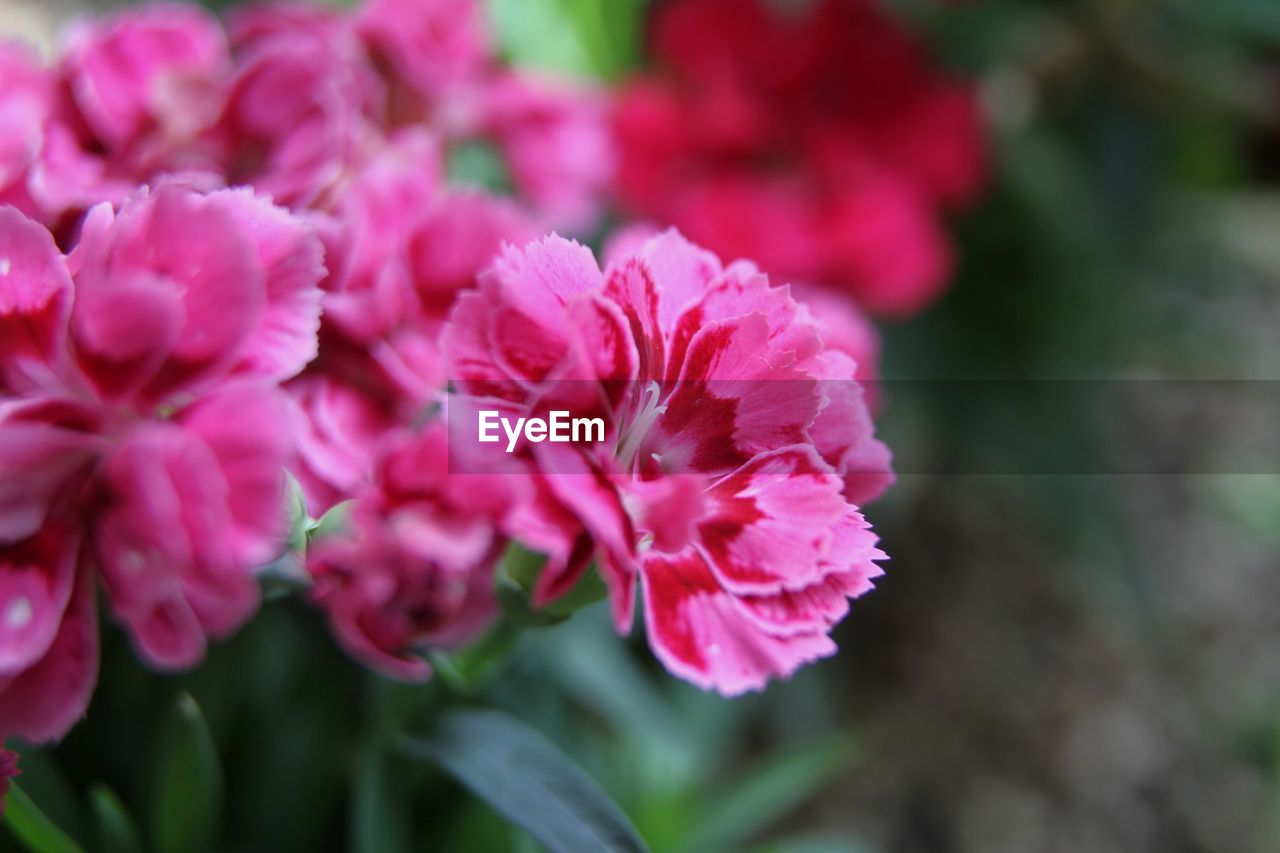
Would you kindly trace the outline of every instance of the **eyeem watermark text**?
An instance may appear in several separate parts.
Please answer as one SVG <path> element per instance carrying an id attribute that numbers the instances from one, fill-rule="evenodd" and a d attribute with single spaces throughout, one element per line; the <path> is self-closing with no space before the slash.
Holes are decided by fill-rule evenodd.
<path id="1" fill-rule="evenodd" d="M 507 439 L 506 452 L 512 454 L 522 434 L 528 442 L 539 443 L 545 441 L 556 443 L 603 442 L 605 433 L 605 421 L 601 418 L 573 418 L 568 411 L 560 410 L 550 411 L 548 420 L 539 417 L 517 418 L 514 423 L 496 410 L 480 410 L 478 414 L 478 441 L 482 443 L 498 443 L 500 439 L 499 428 Z"/>

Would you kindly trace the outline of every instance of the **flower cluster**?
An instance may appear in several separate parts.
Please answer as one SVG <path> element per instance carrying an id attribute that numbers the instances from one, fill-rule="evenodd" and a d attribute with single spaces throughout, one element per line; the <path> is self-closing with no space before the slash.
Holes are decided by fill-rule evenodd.
<path id="1" fill-rule="evenodd" d="M 613 163 L 602 95 L 587 86 L 517 71 L 496 60 L 478 5 L 468 0 L 375 0 L 349 12 L 301 2 L 233 10 L 226 25 L 194 5 L 155 4 L 77 23 L 67 32 L 57 59 L 45 65 L 22 45 L 0 44 L 0 111 L 16 131 L 0 148 L 0 287 L 0 736 L 58 738 L 84 711 L 97 674 L 96 591 L 100 586 L 143 657 L 159 668 L 185 667 L 200 659 L 208 638 L 227 635 L 252 614 L 258 599 L 256 572 L 284 549 L 283 469 L 294 472 L 315 515 L 368 489 L 377 460 L 444 390 L 445 377 L 435 340 L 456 291 L 466 287 L 503 241 L 524 242 L 541 227 L 585 227 L 591 223 Z M 452 185 L 451 162 L 477 147 L 504 170 L 511 199 Z M 336 615 L 342 608 L 329 581 L 316 583 L 316 601 Z"/>
<path id="2" fill-rule="evenodd" d="M 306 223 L 245 190 L 224 190 L 205 195 L 173 183 L 141 190 L 117 211 L 105 201 L 88 211 L 75 249 L 65 257 L 46 228 L 10 208 L 0 209 L 0 583 L 0 733 L 41 741 L 59 737 L 85 710 L 97 674 L 96 586 L 103 586 L 112 612 L 150 664 L 164 669 L 187 667 L 202 658 L 208 637 L 223 637 L 241 625 L 257 607 L 258 587 L 251 570 L 277 557 L 284 540 L 282 470 L 292 451 L 285 396 L 278 385 L 314 358 L 321 306 L 322 244 Z"/>
<path id="3" fill-rule="evenodd" d="M 875 497 L 890 481 L 888 450 L 875 438 L 852 358 L 822 340 L 823 323 L 747 261 L 724 265 L 673 231 L 652 238 L 601 271 L 589 250 L 556 236 L 505 252 L 482 277 L 479 288 L 461 295 L 442 338 L 450 373 L 460 388 L 457 410 L 496 408 L 527 415 L 558 409 L 596 413 L 606 423 L 604 443 L 526 443 L 525 458 L 539 485 L 540 496 L 510 520 L 514 537 L 548 555 L 533 595 L 536 604 L 547 604 L 574 588 L 594 553 L 608 586 L 619 630 L 630 627 L 635 586 L 641 584 L 649 643 L 671 672 L 728 695 L 759 687 L 835 650 L 827 632 L 847 611 L 847 598 L 869 590 L 881 552 L 856 506 Z"/>
<path id="4" fill-rule="evenodd" d="M 613 169 L 607 107 L 599 91 L 518 71 L 499 62 L 473 0 L 369 0 L 353 10 L 289 3 L 233 10 L 225 24 L 193 5 L 154 5 L 76 24 L 49 66 L 19 47 L 0 45 L 0 113 L 14 130 L 0 144 L 0 739 L 56 740 L 85 712 L 98 675 L 98 600 L 154 668 L 188 668 L 256 611 L 263 567 L 304 561 L 308 596 L 355 659 L 399 679 L 427 678 L 423 648 L 453 649 L 479 637 L 501 612 L 494 590 L 510 553 L 535 563 L 522 607 L 563 606 L 594 572 L 605 582 L 618 629 L 629 630 L 638 594 L 652 650 L 675 675 L 732 696 L 835 651 L 829 632 L 879 573 L 877 540 L 858 510 L 893 480 L 860 380 L 873 375 L 878 344 L 873 328 L 838 294 L 776 285 L 750 261 L 725 262 L 675 232 L 636 226 L 612 235 L 603 271 L 588 248 L 546 232 L 592 226 Z M 872 186 L 889 187 L 914 227 L 933 235 L 932 202 L 967 193 L 973 165 L 907 140 L 936 120 L 965 120 L 965 94 L 918 70 L 914 50 L 885 41 L 884 67 L 914 75 L 902 87 L 906 113 L 881 127 L 861 105 L 852 124 L 820 121 L 804 151 L 841 151 L 859 164 L 834 163 L 836 204 L 881 209 Z M 879 246 L 883 234 L 818 229 L 816 207 L 759 243 L 765 264 L 817 282 L 847 282 L 830 252 L 878 246 L 907 266 L 921 263 L 919 246 Z M 527 418 L 562 409 L 600 419 L 603 440 L 520 444 L 497 456 L 476 440 L 474 415 L 483 408 Z M 636 167 L 637 148 L 621 187 L 670 194 L 673 206 L 647 211 L 738 255 L 711 209 L 690 216 L 677 177 Z M 737 52 L 714 50 L 685 69 L 687 77 L 729 86 L 717 96 L 653 89 L 682 110 L 740 104 Z M 860 291 L 875 308 L 903 308 L 924 284 L 896 267 Z M 457 162 L 478 153 L 502 165 L 507 193 L 458 186 Z M 813 226 L 820 242 L 794 251 L 814 266 L 790 270 L 776 248 Z M 623 140 L 630 149 L 686 120 L 680 111 Z M 681 40 L 673 6 L 658 19 L 660 42 Z M 300 488 L 305 517 L 291 517 L 287 473 Z M 806 164 L 792 178 L 826 187 L 829 175 Z M 634 84 L 622 109 L 630 122 L 646 84 Z M 786 79 L 802 90 L 813 70 L 803 61 Z M 747 39 L 764 12 L 753 10 L 736 26 Z M 861 255 L 854 268 L 885 270 Z M 0 785 L 12 773 L 0 751 Z"/>
<path id="5" fill-rule="evenodd" d="M 521 201 L 543 226 L 574 228 L 589 225 L 613 165 L 603 95 L 581 84 L 513 70 L 498 62 L 488 41 L 480 6 L 472 0 L 371 0 L 352 12 L 305 2 L 249 7 L 232 13 L 226 27 L 199 6 L 161 3 L 77 23 L 66 35 L 58 60 L 47 67 L 22 46 L 0 44 L 0 112 L 14 131 L 0 148 L 0 198 L 63 235 L 85 209 L 100 201 L 123 202 L 138 184 L 173 174 L 204 188 L 247 184 L 289 207 L 331 211 L 369 161 L 404 132 L 428 132 L 436 147 L 416 168 L 439 173 L 461 152 L 479 149 L 496 162 Z"/>
<path id="6" fill-rule="evenodd" d="M 751 256 L 771 274 L 848 291 L 868 310 L 897 317 L 918 311 L 939 293 L 950 270 L 950 250 L 939 220 L 940 210 L 971 198 L 984 178 L 984 151 L 973 89 L 934 70 L 919 43 L 874 0 L 818 0 L 804 4 L 767 0 L 681 0 L 659 3 L 651 29 L 651 51 L 657 68 L 628 82 L 620 96 L 615 116 L 621 155 L 617 194 L 630 211 L 676 225 L 693 239 L 728 257 Z"/>

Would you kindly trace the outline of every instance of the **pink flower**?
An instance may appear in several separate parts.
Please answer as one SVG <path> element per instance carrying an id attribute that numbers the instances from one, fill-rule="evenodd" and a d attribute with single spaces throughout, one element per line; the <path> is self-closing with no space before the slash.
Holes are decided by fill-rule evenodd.
<path id="1" fill-rule="evenodd" d="M 197 6 L 174 4 L 155 4 L 96 20 L 80 20 L 67 31 L 63 52 L 64 73 L 73 96 L 90 130 L 99 141 L 115 149 L 151 131 L 164 136 L 190 137 L 214 118 L 220 102 L 217 90 L 231 64 L 221 26 L 214 17 Z"/>
<path id="2" fill-rule="evenodd" d="M 0 101 L 23 109 L 23 138 L 14 142 L 29 154 L 23 172 L 0 175 L 0 198 L 52 228 L 61 239 L 72 234 L 76 218 L 87 208 L 100 201 L 123 202 L 139 184 L 164 175 L 182 175 L 185 181 L 211 188 L 222 184 L 216 165 L 198 141 L 204 130 L 218 117 L 230 61 L 218 21 L 197 8 L 162 4 L 123 12 L 97 20 L 83 19 L 68 29 L 62 55 L 54 70 L 43 69 L 29 58 L 16 67 L 11 64 L 13 54 L 5 50 Z"/>
<path id="3" fill-rule="evenodd" d="M 505 253 L 474 291 L 461 295 L 443 339 L 451 375 L 472 406 L 492 405 L 524 415 L 560 408 L 605 419 L 606 442 L 579 446 L 536 444 L 523 448 L 554 500 L 597 543 L 620 629 L 630 624 L 634 585 L 641 583 L 649 640 L 668 668 L 695 683 L 730 695 L 761 687 L 770 676 L 787 676 L 803 663 L 835 651 L 826 633 L 846 612 L 845 598 L 868 590 L 881 552 L 850 498 L 869 499 L 890 481 L 887 452 L 873 434 L 849 356 L 824 346 L 818 327 L 785 288 L 775 288 L 749 263 L 722 266 L 716 257 L 669 231 L 601 272 L 587 249 L 555 237 Z M 534 603 L 549 602 L 574 584 L 586 564 L 575 559 L 577 531 L 556 513 L 526 508 L 523 526 L 558 532 L 562 542 L 539 579 Z M 536 548 L 517 526 L 512 534 Z"/>
<path id="4" fill-rule="evenodd" d="M 878 379 L 881 347 L 880 335 L 869 317 L 850 299 L 826 289 L 809 285 L 791 284 L 792 293 L 801 304 L 810 320 L 818 329 L 826 348 L 844 353 L 856 364 L 856 378 L 865 385 Z"/>
<path id="5" fill-rule="evenodd" d="M 276 381 L 295 375 L 316 355 L 321 295 L 316 285 L 324 272 L 321 244 L 304 223 L 246 190 L 224 191 L 203 195 L 175 186 L 163 186 L 153 193 L 136 196 L 116 214 L 106 205 L 97 206 L 85 219 L 80 242 L 69 259 L 75 279 L 75 304 L 68 327 L 69 343 L 81 375 L 103 399 L 127 401 L 145 409 L 206 389 L 230 376 L 250 376 Z"/>
<path id="6" fill-rule="evenodd" d="M 291 5 L 253 8 L 236 14 L 232 22 L 237 57 L 235 70 L 221 117 L 210 138 L 231 183 L 250 183 L 279 202 L 297 207 L 328 207 L 337 192 L 375 145 L 385 99 L 384 84 L 368 61 L 345 20 L 334 13 Z"/>
<path id="7" fill-rule="evenodd" d="M 284 398 L 275 384 L 299 371 L 315 355 L 322 266 L 320 243 L 304 224 L 246 191 L 202 195 L 171 184 L 133 197 L 117 214 L 104 204 L 89 212 L 73 255 L 64 259 L 46 230 L 11 209 L 0 209 L 0 425 L 0 732 L 42 741 L 60 737 L 83 711 L 96 676 L 97 644 L 93 602 L 94 576 L 101 576 L 112 609 L 149 662 L 164 669 L 190 666 L 203 655 L 207 638 L 227 636 L 255 610 L 259 593 L 251 570 L 274 559 L 284 543 L 282 468 L 293 452 Z"/>
<path id="8" fill-rule="evenodd" d="M 607 124 L 607 103 L 603 92 L 588 88 L 584 83 L 534 77 L 527 72 L 519 74 L 510 72 L 495 75 L 480 95 L 483 112 L 477 130 L 480 135 L 497 143 L 518 196 L 527 200 L 547 226 L 575 230 L 586 229 L 597 218 L 600 201 L 614 174 L 614 150 Z"/>
<path id="9" fill-rule="evenodd" d="M 473 78 L 483 71 L 491 56 L 481 5 L 474 0 L 367 0 L 360 9 L 357 26 L 377 59 L 387 64 L 400 79 L 424 98 L 435 98 L 451 86 Z"/>
<path id="10" fill-rule="evenodd" d="M 313 599 L 327 613 L 338 641 L 357 659 L 391 677 L 420 681 L 430 676 L 430 666 L 413 653 L 427 647 L 451 649 L 477 637 L 497 611 L 492 596 L 493 570 L 507 543 L 496 524 L 507 510 L 513 482 L 502 476 L 451 477 L 445 427 L 438 422 L 420 434 L 398 433 L 389 440 L 377 463 L 372 485 L 354 501 L 346 533 L 319 538 L 308 552 L 309 568 L 315 580 Z"/>
<path id="11" fill-rule="evenodd" d="M 934 70 L 922 47 L 872 0 L 821 0 L 787 12 L 763 0 L 693 0 L 656 6 L 651 28 L 653 57 L 666 73 L 641 76 L 624 85 L 615 114 L 621 200 L 632 212 L 677 225 L 692 238 L 727 256 L 750 254 L 767 272 L 846 290 L 875 313 L 904 315 L 916 312 L 937 297 L 951 268 L 950 254 L 940 218 L 942 208 L 967 201 L 980 189 L 985 173 L 984 146 L 974 91 Z"/>

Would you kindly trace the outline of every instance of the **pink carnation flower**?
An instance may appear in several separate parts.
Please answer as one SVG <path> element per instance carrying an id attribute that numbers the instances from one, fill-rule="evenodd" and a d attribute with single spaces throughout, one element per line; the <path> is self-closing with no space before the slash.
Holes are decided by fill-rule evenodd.
<path id="1" fill-rule="evenodd" d="M 96 19 L 81 19 L 67 31 L 58 66 L 47 70 L 28 59 L 16 69 L 11 51 L 3 50 L 0 96 L 0 110 L 23 108 L 21 141 L 14 142 L 29 154 L 21 175 L 0 165 L 0 198 L 46 224 L 62 236 L 85 209 L 100 201 L 122 202 L 142 182 L 163 174 L 180 175 L 210 188 L 222 183 L 216 166 L 198 143 L 199 136 L 218 117 L 230 62 L 220 25 L 210 14 L 192 6 L 157 4 Z"/>
<path id="2" fill-rule="evenodd" d="M 98 19 L 81 19 L 67 31 L 63 51 L 63 73 L 79 110 L 95 139 L 116 150 L 148 132 L 167 137 L 189 138 L 215 118 L 219 102 L 218 89 L 230 67 L 230 59 L 221 26 L 213 16 L 197 6 L 175 3 L 150 5 Z"/>
<path id="3" fill-rule="evenodd" d="M 313 600 L 327 613 L 338 641 L 358 660 L 392 677 L 418 681 L 430 676 L 430 666 L 414 653 L 426 647 L 453 648 L 475 638 L 489 623 L 497 610 L 492 595 L 493 570 L 507 543 L 498 531 L 498 521 L 507 511 L 515 482 L 505 477 L 451 477 L 445 425 L 438 422 L 421 434 L 397 433 L 387 443 L 378 460 L 372 484 L 354 501 L 345 533 L 319 538 L 308 553 L 309 567 L 315 581 Z"/>
<path id="4" fill-rule="evenodd" d="M 376 144 L 385 98 L 384 84 L 368 61 L 345 16 L 310 5 L 290 4 L 249 8 L 235 14 L 230 24 L 236 56 L 235 69 L 221 116 L 209 139 L 231 183 L 250 183 L 284 205 L 325 209 L 333 204 L 335 195 Z"/>
<path id="5" fill-rule="evenodd" d="M 251 570 L 278 554 L 284 533 L 282 469 L 292 452 L 285 403 L 276 383 L 297 373 L 315 355 L 322 270 L 320 243 L 304 224 L 246 191 L 223 191 L 205 196 L 170 184 L 136 196 L 117 213 L 105 204 L 91 210 L 72 256 L 64 258 L 45 229 L 10 208 L 0 209 L 0 616 L 0 732 L 42 741 L 58 737 L 82 714 L 97 673 L 92 568 L 100 574 L 112 609 L 149 662 L 164 669 L 191 665 L 203 655 L 207 637 L 226 636 L 254 611 L 259 594 Z"/>
<path id="6" fill-rule="evenodd" d="M 560 408 L 606 420 L 606 442 L 586 445 L 526 444 L 523 450 L 552 498 L 549 509 L 530 506 L 511 533 L 551 557 L 535 589 L 535 603 L 547 603 L 570 588 L 584 569 L 580 539 L 586 535 L 596 544 L 620 629 L 630 624 L 634 586 L 641 584 L 649 642 L 669 669 L 694 683 L 730 695 L 754 688 L 835 650 L 827 632 L 847 611 L 847 597 L 864 593 L 878 574 L 876 540 L 850 499 L 869 500 L 891 481 L 887 452 L 874 437 L 850 357 L 824 346 L 819 328 L 791 295 L 743 261 L 724 268 L 716 257 L 668 231 L 601 272 L 587 249 L 555 237 L 505 253 L 474 291 L 461 295 L 444 335 L 445 352 L 467 409 L 491 406 L 523 416 Z"/>

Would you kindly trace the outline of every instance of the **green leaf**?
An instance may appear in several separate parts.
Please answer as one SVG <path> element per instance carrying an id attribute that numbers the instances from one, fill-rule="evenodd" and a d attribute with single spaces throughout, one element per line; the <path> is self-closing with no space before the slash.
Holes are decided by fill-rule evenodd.
<path id="1" fill-rule="evenodd" d="M 135 824 L 123 804 L 110 788 L 100 782 L 90 788 L 89 797 L 97 828 L 98 849 L 104 853 L 141 853 L 142 847 Z"/>
<path id="2" fill-rule="evenodd" d="M 531 602 L 532 593 L 546 564 L 546 556 L 523 547 L 519 542 L 513 542 L 507 549 L 495 580 L 495 595 L 507 615 L 516 623 L 534 626 L 545 626 L 561 623 L 579 609 L 604 599 L 607 595 L 607 590 L 594 565 L 587 568 L 583 575 L 567 593 L 545 607 L 535 608 Z"/>
<path id="3" fill-rule="evenodd" d="M 503 155 L 495 146 L 482 140 L 468 140 L 452 145 L 448 150 L 446 167 L 449 179 L 452 184 L 484 190 L 494 194 L 509 195 L 513 192 L 512 182 Z"/>
<path id="4" fill-rule="evenodd" d="M 354 500 L 348 500 L 339 503 L 330 508 L 322 517 L 311 524 L 307 533 L 309 540 L 330 535 L 339 535 L 348 531 L 351 511 L 354 505 Z"/>
<path id="5" fill-rule="evenodd" d="M 435 651 L 430 653 L 429 659 L 435 671 L 457 690 L 466 693 L 472 693 L 498 671 L 522 633 L 521 626 L 511 620 L 503 619 L 478 640 L 464 648 L 449 652 Z"/>
<path id="6" fill-rule="evenodd" d="M 583 851 L 643 851 L 647 848 L 624 813 L 583 770 L 576 766 L 546 738 L 523 722 L 491 710 L 454 711 L 443 716 L 433 732 L 426 736 L 402 739 L 407 755 L 435 763 L 478 796 L 555 853 Z"/>
<path id="7" fill-rule="evenodd" d="M 492 27 L 506 56 L 516 63 L 568 75 L 615 78 L 638 64 L 646 0 L 490 0 L 489 7 Z"/>
<path id="8" fill-rule="evenodd" d="M 691 851 L 714 849 L 739 849 L 743 843 L 815 795 L 851 766 L 856 750 L 850 737 L 842 735 L 816 742 L 773 758 L 750 770 L 736 787 L 717 800 L 680 849 Z"/>
<path id="9" fill-rule="evenodd" d="M 78 853 L 82 849 L 59 828 L 51 822 L 18 785 L 12 785 L 5 801 L 4 824 L 15 839 L 33 853 Z"/>
<path id="10" fill-rule="evenodd" d="M 286 471 L 285 510 L 290 521 L 290 532 L 287 546 L 289 550 L 305 552 L 308 532 L 315 527 L 316 521 L 310 518 L 306 506 L 305 494 L 300 483 L 290 472 Z"/>
<path id="11" fill-rule="evenodd" d="M 408 818 L 390 772 L 382 738 L 371 732 L 364 740 L 359 751 L 352 805 L 352 849 L 359 853 L 400 853 L 411 849 Z"/>
<path id="12" fill-rule="evenodd" d="M 214 844 L 221 805 L 221 769 L 213 739 L 203 715 L 194 699 L 186 693 L 179 695 L 175 711 L 161 735 L 152 781 L 153 787 L 150 812 L 152 845 L 160 853 L 194 853 L 210 849 Z"/>

